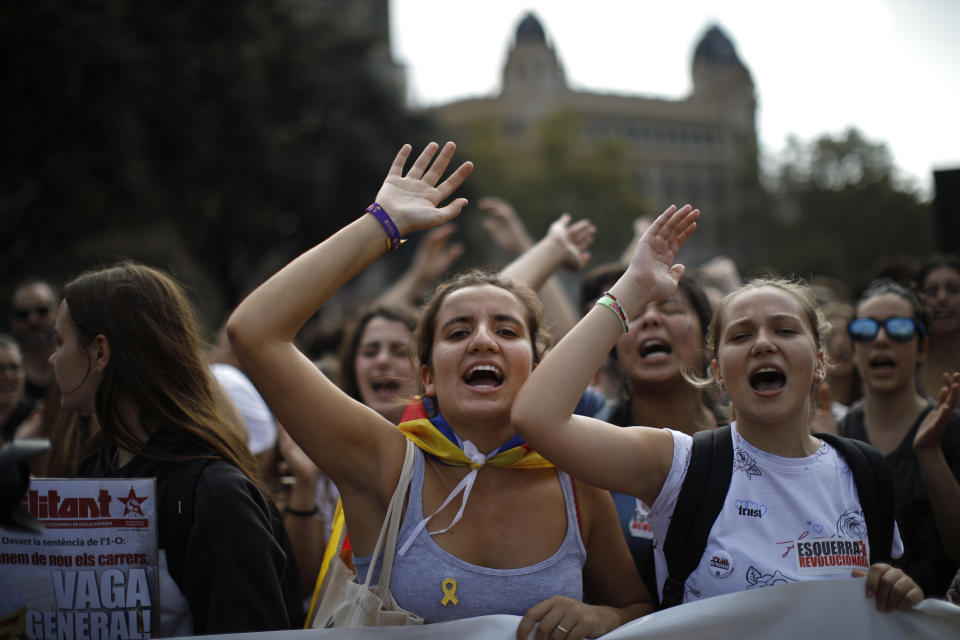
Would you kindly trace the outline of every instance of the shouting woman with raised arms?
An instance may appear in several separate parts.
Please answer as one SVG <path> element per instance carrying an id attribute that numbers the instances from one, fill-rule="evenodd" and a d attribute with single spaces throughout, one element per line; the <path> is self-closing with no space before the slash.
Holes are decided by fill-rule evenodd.
<path id="1" fill-rule="evenodd" d="M 708 335 L 708 349 L 714 381 L 730 395 L 736 419 L 729 429 L 701 432 L 711 440 L 723 431 L 731 441 L 729 486 L 706 538 L 705 551 L 689 575 L 669 578 L 664 548 L 672 545 L 670 524 L 688 471 L 695 438 L 675 430 L 640 427 L 623 428 L 572 414 L 573 407 L 607 352 L 647 304 L 672 296 L 683 273 L 683 265 L 673 263 L 676 253 L 694 230 L 699 212 L 688 205 L 678 209 L 672 205 L 651 225 L 637 245 L 627 271 L 598 302 L 596 307 L 560 342 L 527 381 L 514 404 L 511 424 L 540 452 L 563 469 L 597 486 L 636 496 L 648 505 L 658 545 L 655 552 L 659 589 L 672 603 L 798 580 L 849 577 L 856 567 L 866 568 L 867 525 L 871 518 L 860 505 L 857 487 L 839 450 L 810 433 L 814 393 L 825 372 L 821 327 L 823 323 L 804 287 L 778 280 L 756 281 L 728 295 L 717 308 Z M 867 595 L 875 595 L 879 610 L 910 606 L 922 599 L 922 593 L 910 577 L 884 563 L 874 563 L 867 573 Z M 899 555 L 903 548 L 891 518 L 887 532 L 891 549 L 880 548 L 882 558 Z M 846 451 L 847 441 L 837 443 Z"/>
<path id="2" fill-rule="evenodd" d="M 449 142 L 433 160 L 439 148 L 431 142 L 404 175 L 403 168 L 412 149 L 407 144 L 399 152 L 369 212 L 287 266 L 250 295 L 233 314 L 227 329 L 241 362 L 285 428 L 339 488 L 359 578 L 379 570 L 378 559 L 370 557 L 400 475 L 408 438 L 418 445 L 390 586 L 399 605 L 430 622 L 498 613 L 523 615 L 517 634 L 524 639 L 537 622 L 537 638 L 596 637 L 650 610 L 649 597 L 630 560 L 609 495 L 561 473 L 519 441 L 509 419 L 513 399 L 539 358 L 541 312 L 533 293 L 485 274 L 469 273 L 440 287 L 425 307 L 415 335 L 423 399 L 411 403 L 399 427 L 341 391 L 296 349 L 292 341 L 298 330 L 339 288 L 409 232 L 440 225 L 454 218 L 467 203 L 462 197 L 440 208 L 472 170 L 466 162 L 441 182 L 455 149 Z M 581 601 L 585 590 L 592 606 Z"/>

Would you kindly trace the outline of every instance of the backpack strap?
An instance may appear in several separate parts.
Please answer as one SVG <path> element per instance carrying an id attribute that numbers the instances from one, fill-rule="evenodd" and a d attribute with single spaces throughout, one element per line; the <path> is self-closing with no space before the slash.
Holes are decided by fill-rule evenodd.
<path id="1" fill-rule="evenodd" d="M 733 447 L 730 426 L 726 426 L 694 434 L 689 466 L 674 509 L 663 547 L 668 575 L 664 583 L 661 610 L 682 603 L 685 580 L 700 562 L 711 529 L 722 508 L 729 488 L 733 463 Z"/>
<path id="2" fill-rule="evenodd" d="M 890 562 L 893 539 L 894 524 L 893 478 L 883 455 L 868 443 L 828 433 L 815 434 L 836 449 L 844 458 L 852 473 L 866 524 L 870 550 L 870 563 Z"/>

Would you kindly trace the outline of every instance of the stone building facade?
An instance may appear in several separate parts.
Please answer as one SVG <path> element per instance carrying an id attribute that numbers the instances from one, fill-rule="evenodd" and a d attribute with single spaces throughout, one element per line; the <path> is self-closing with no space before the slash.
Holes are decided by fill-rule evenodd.
<path id="1" fill-rule="evenodd" d="M 710 214 L 711 224 L 702 226 L 686 251 L 686 260 L 697 263 L 719 252 L 736 255 L 736 230 L 751 191 L 758 189 L 756 99 L 753 81 L 729 37 L 717 25 L 709 28 L 696 46 L 692 67 L 693 90 L 687 98 L 676 100 L 576 91 L 569 87 L 556 50 L 535 15 L 527 14 L 519 24 L 503 70 L 501 91 L 497 96 L 457 101 L 431 109 L 433 116 L 454 136 L 478 122 L 495 122 L 494 135 L 502 136 L 511 153 L 522 153 L 525 146 L 532 144 L 540 123 L 559 111 L 571 116 L 584 140 L 598 142 L 611 137 L 627 144 L 633 187 L 658 210 L 667 203 L 693 203 Z"/>

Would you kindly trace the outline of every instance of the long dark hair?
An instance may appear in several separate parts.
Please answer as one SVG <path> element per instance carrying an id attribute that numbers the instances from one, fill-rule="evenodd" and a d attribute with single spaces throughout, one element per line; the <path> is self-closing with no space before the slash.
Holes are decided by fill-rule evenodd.
<path id="1" fill-rule="evenodd" d="M 364 331 L 369 322 L 377 317 L 404 324 L 412 335 L 416 328 L 417 320 L 415 313 L 398 306 L 379 305 L 368 309 L 351 325 L 339 356 L 340 370 L 340 385 L 343 391 L 356 400 L 362 401 L 356 378 L 356 359 Z"/>
<path id="2" fill-rule="evenodd" d="M 261 486 L 255 462 L 247 446 L 222 412 L 208 365 L 203 355 L 202 345 L 193 309 L 178 283 L 164 272 L 141 264 L 126 262 L 112 267 L 85 273 L 65 286 L 64 298 L 81 345 L 88 345 L 99 335 L 103 335 L 111 346 L 110 358 L 95 395 L 95 413 L 104 436 L 124 448 L 149 458 L 170 459 L 170 454 L 158 451 L 124 425 L 119 410 L 119 399 L 124 398 L 134 403 L 146 428 L 171 430 L 211 450 L 236 466 L 257 485 Z"/>

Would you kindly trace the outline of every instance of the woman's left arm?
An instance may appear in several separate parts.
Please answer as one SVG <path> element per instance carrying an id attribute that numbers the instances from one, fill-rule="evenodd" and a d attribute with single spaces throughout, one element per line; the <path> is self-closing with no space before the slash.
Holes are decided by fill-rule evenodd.
<path id="1" fill-rule="evenodd" d="M 583 219 L 572 223 L 570 214 L 564 213 L 551 224 L 546 235 L 539 241 L 501 270 L 502 277 L 521 282 L 538 291 L 561 265 L 576 270 L 583 268 L 589 258 L 588 247 L 592 244 L 596 228 L 589 220 Z"/>
<path id="2" fill-rule="evenodd" d="M 536 639 L 576 640 L 601 636 L 630 621 L 654 611 L 654 603 L 636 568 L 621 530 L 616 510 L 610 493 L 574 479 L 583 522 L 583 542 L 588 551 L 583 571 L 584 589 L 590 604 L 562 596 L 554 596 L 532 607 L 522 618 L 517 634 L 518 640 L 525 639 L 535 624 L 539 623 Z"/>
<path id="3" fill-rule="evenodd" d="M 913 448 L 918 460 L 923 480 L 942 543 L 953 562 L 960 564 L 960 483 L 948 464 L 941 445 L 943 434 L 948 425 L 960 395 L 960 372 L 952 375 L 944 374 L 944 384 L 938 395 L 937 405 L 928 414 L 919 427 L 913 443 Z"/>
<path id="4" fill-rule="evenodd" d="M 502 278 L 521 282 L 538 292 L 543 302 L 546 320 L 553 341 L 558 340 L 576 324 L 579 316 L 570 298 L 553 275 L 562 265 L 574 270 L 582 269 L 590 258 L 588 248 L 592 243 L 596 229 L 590 221 L 585 219 L 572 223 L 570 214 L 563 213 L 549 228 L 544 238 L 524 252 L 499 272 Z"/>

